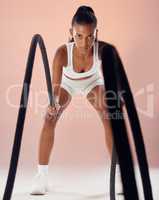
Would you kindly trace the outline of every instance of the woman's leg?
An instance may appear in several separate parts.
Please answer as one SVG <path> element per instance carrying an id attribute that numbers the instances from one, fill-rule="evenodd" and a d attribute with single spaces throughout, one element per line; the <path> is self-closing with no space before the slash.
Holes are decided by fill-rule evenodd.
<path id="1" fill-rule="evenodd" d="M 108 115 L 108 110 L 105 99 L 106 98 L 105 89 L 103 85 L 99 85 L 97 86 L 91 90 L 92 91 L 88 93 L 87 98 L 88 100 L 95 109 L 99 115 L 101 120 L 104 127 L 105 135 L 105 142 L 109 153 L 109 157 L 110 161 L 112 157 L 113 141 L 113 135 L 112 130 L 111 123 L 110 119 Z M 120 172 L 119 165 L 117 165 L 116 172 L 116 180 L 115 189 L 117 194 L 123 194 L 123 189 L 122 185 Z M 125 104 L 118 104 L 122 106 Z"/>
<path id="2" fill-rule="evenodd" d="M 107 148 L 109 153 L 110 158 L 111 160 L 113 144 L 112 130 L 110 118 L 108 115 L 107 108 L 108 110 L 106 103 L 106 94 L 105 90 L 104 85 L 97 85 L 87 94 L 87 98 L 88 100 L 97 112 L 98 113 L 104 127 L 105 135 L 105 140 Z"/>
<path id="3" fill-rule="evenodd" d="M 66 108 L 70 102 L 71 100 L 71 96 L 65 89 L 61 87 L 60 90 L 60 96 L 59 100 L 60 108 L 56 116 L 50 115 L 51 114 L 55 113 L 55 108 L 53 107 L 49 107 L 49 109 L 47 111 L 42 129 L 40 137 L 39 148 L 39 158 L 38 172 L 34 178 L 33 181 L 31 188 L 30 194 L 33 195 L 44 195 L 51 189 L 48 180 L 48 167 L 51 151 L 54 143 L 55 127 L 62 113 Z M 50 111 L 51 108 L 51 113 Z"/>
<path id="4" fill-rule="evenodd" d="M 56 117 L 49 118 L 49 114 L 47 111 L 45 118 L 41 133 L 40 137 L 39 148 L 39 165 L 48 165 L 52 148 L 53 148 L 55 132 L 55 128 L 60 116 L 69 104 L 71 100 L 71 96 L 70 95 L 65 89 L 61 87 L 60 90 L 60 94 L 59 103 L 61 107 L 59 111 L 58 117 L 54 118 Z"/>

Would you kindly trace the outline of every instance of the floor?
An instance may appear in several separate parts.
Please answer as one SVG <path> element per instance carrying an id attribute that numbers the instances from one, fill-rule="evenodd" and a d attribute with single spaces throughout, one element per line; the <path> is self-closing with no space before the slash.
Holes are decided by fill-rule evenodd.
<path id="1" fill-rule="evenodd" d="M 55 200 L 110 200 L 108 190 L 109 192 L 109 177 L 108 168 L 100 167 L 94 167 L 84 169 L 80 169 L 73 167 L 74 168 L 66 167 L 60 167 L 54 166 L 49 169 L 49 180 L 52 185 L 52 191 L 46 195 L 40 196 L 34 196 L 29 194 L 30 185 L 32 177 L 35 175 L 35 170 L 18 170 L 17 173 L 12 198 L 14 200 Z M 154 200 L 159 200 L 159 169 L 151 169 L 150 172 L 153 190 Z M 0 169 L 0 183 L 4 183 L 0 185 L 0 197 L 2 197 L 4 190 L 7 173 L 7 170 Z M 144 200 L 142 192 L 141 181 L 140 183 L 138 167 L 136 171 L 137 182 L 139 190 L 140 196 L 140 200 Z M 124 197 L 118 197 L 117 200 L 122 200 Z"/>

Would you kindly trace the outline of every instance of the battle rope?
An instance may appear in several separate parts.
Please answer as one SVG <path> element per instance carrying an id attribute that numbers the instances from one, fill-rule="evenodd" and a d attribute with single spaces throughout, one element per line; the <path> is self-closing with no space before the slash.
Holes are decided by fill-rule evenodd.
<path id="1" fill-rule="evenodd" d="M 145 200 L 153 200 L 152 190 L 149 173 L 148 164 L 146 156 L 145 148 L 143 139 L 139 120 L 131 91 L 126 74 L 124 70 L 123 64 L 117 51 L 116 48 L 110 45 L 106 45 L 103 49 L 102 54 L 102 62 L 105 85 L 106 85 L 106 91 L 113 91 L 113 95 L 118 94 L 119 90 L 124 91 L 123 96 L 122 96 L 124 100 L 128 114 L 136 150 L 142 181 L 144 193 Z M 111 169 L 111 174 L 113 177 L 111 177 L 110 189 L 110 193 L 113 194 L 111 200 L 115 199 L 115 166 L 114 166 L 117 161 L 117 154 L 118 156 L 118 161 L 120 165 L 122 179 L 124 190 L 125 199 L 128 200 L 132 199 L 133 200 L 138 200 L 138 193 L 136 185 L 132 156 L 129 143 L 128 141 L 127 132 L 123 115 L 122 109 L 118 105 L 117 100 L 109 100 L 108 98 L 107 102 L 108 106 L 108 110 L 111 116 L 116 113 L 119 114 L 119 117 L 111 118 L 111 122 L 113 131 L 114 145 L 112 160 Z M 111 93 L 109 95 L 111 98 Z"/>
<path id="2" fill-rule="evenodd" d="M 53 97 L 52 92 L 52 87 L 50 73 L 49 65 L 45 46 L 42 37 L 38 34 L 37 34 L 33 36 L 31 43 L 28 57 L 27 62 L 25 76 L 24 78 L 22 91 L 20 103 L 20 107 L 19 109 L 17 122 L 13 146 L 11 158 L 9 171 L 5 190 L 3 198 L 3 200 L 9 200 L 11 199 L 12 191 L 13 190 L 16 173 L 20 150 L 22 138 L 24 124 L 26 111 L 28 102 L 28 99 L 32 74 L 33 67 L 35 55 L 37 45 L 39 42 L 39 45 L 41 52 L 44 66 L 48 92 L 50 105 L 54 105 Z"/>
<path id="3" fill-rule="evenodd" d="M 115 179 L 116 169 L 117 157 L 114 145 L 113 147 L 112 154 L 111 163 L 110 178 L 109 193 L 110 191 L 110 200 L 114 200 L 116 199 L 115 196 Z"/>

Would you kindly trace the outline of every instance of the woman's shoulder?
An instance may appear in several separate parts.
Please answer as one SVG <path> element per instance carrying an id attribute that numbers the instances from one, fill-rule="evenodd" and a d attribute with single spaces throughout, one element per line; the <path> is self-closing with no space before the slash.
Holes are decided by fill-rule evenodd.
<path id="1" fill-rule="evenodd" d="M 67 65 L 67 45 L 65 44 L 61 44 L 61 45 L 57 47 L 55 54 L 55 57 L 59 58 L 57 59 L 60 60 L 60 63 L 61 61 L 64 66 Z"/>
<path id="2" fill-rule="evenodd" d="M 57 54 L 58 54 L 59 59 L 62 61 L 63 65 L 63 66 L 67 66 L 68 60 L 68 49 L 70 45 L 72 45 L 73 42 L 69 42 L 62 44 L 57 48 L 56 53 Z"/>
<path id="3" fill-rule="evenodd" d="M 57 53 L 62 56 L 64 56 L 66 54 L 67 50 L 66 44 L 61 44 L 61 45 L 57 47 L 56 52 Z"/>

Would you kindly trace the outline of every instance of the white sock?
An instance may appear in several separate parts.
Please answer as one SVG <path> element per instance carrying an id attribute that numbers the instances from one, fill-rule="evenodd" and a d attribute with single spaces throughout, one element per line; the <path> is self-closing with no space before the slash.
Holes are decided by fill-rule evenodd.
<path id="1" fill-rule="evenodd" d="M 116 170 L 120 171 L 120 166 L 117 162 L 116 166 Z"/>
<path id="2" fill-rule="evenodd" d="M 120 165 L 118 164 L 116 164 L 116 173 L 119 177 L 121 181 L 121 176 Z"/>
<path id="3" fill-rule="evenodd" d="M 47 176 L 48 172 L 48 165 L 42 165 L 38 164 L 38 173 L 42 174 L 46 174 Z"/>
<path id="4" fill-rule="evenodd" d="M 116 188 L 117 192 L 118 193 L 123 193 L 123 188 L 121 176 L 120 166 L 118 163 L 116 166 L 116 182 L 117 190 Z"/>

